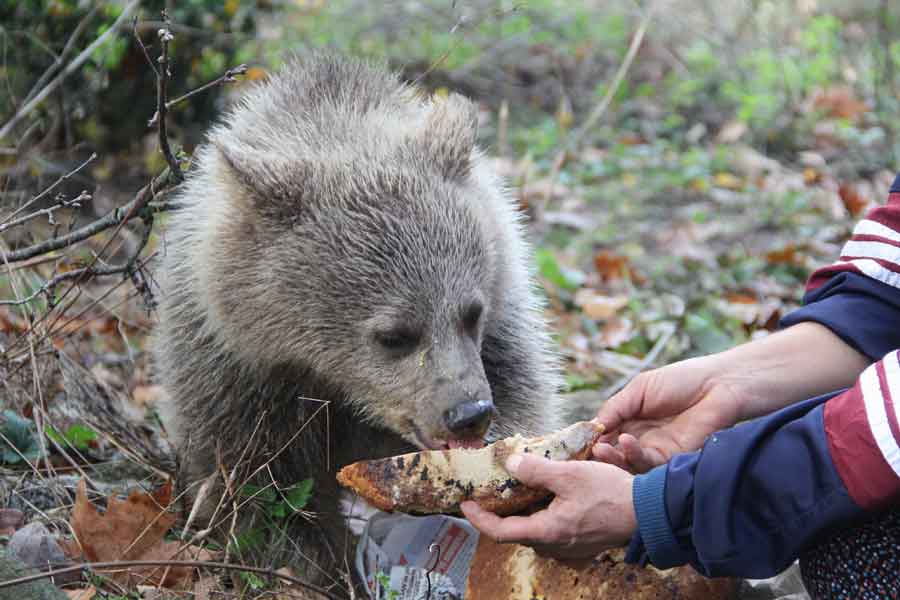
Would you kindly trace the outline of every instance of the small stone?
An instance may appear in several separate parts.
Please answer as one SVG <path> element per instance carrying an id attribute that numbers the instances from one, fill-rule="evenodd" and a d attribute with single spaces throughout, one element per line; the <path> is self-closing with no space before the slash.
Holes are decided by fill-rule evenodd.
<path id="1" fill-rule="evenodd" d="M 9 553 L 28 567 L 37 568 L 43 568 L 49 565 L 57 565 L 66 562 L 66 558 L 55 537 L 51 535 L 45 526 L 39 522 L 32 522 L 14 533 L 9 542 L 8 547 Z"/>
<path id="2" fill-rule="evenodd" d="M 10 592 L 10 597 L 26 600 L 67 600 L 67 595 L 47 580 L 43 579 L 20 585 L 3 591 Z M 33 570 L 29 569 L 13 556 L 9 555 L 0 548 L 0 581 L 6 581 L 34 574 Z M 8 598 L 0 593 L 0 597 Z M 14 589 L 14 597 L 12 595 Z"/>

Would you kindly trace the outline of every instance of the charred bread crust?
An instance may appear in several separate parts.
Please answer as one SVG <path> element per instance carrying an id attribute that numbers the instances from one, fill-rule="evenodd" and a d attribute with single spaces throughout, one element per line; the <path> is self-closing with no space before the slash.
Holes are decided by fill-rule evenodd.
<path id="1" fill-rule="evenodd" d="M 343 468 L 336 474 L 340 484 L 351 489 L 380 510 L 420 514 L 458 514 L 460 502 L 472 500 L 485 509 L 500 515 L 507 515 L 519 512 L 547 498 L 550 494 L 548 490 L 529 488 L 508 474 L 503 465 L 507 457 L 514 453 L 532 453 L 553 460 L 586 460 L 603 427 L 593 422 L 579 422 L 552 434 L 535 438 L 512 437 L 501 440 L 479 449 L 456 449 L 415 452 L 383 459 L 356 462 Z"/>
<path id="2" fill-rule="evenodd" d="M 736 600 L 740 585 L 738 579 L 709 579 L 700 575 L 691 566 L 683 566 L 664 571 L 624 562 L 625 553 L 622 548 L 604 552 L 592 559 L 573 561 L 561 561 L 537 555 L 533 549 L 515 544 L 500 544 L 483 534 L 479 539 L 468 577 L 465 598 L 500 600 L 532 600 L 536 598 L 559 600 Z"/>

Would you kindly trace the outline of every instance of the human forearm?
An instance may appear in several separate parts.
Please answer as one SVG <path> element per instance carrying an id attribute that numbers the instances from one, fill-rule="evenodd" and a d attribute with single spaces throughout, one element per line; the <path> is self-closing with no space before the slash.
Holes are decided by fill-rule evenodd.
<path id="1" fill-rule="evenodd" d="M 898 410 L 892 398 L 900 397 L 900 363 L 897 350 L 867 369 L 849 390 L 801 402 L 763 418 L 714 434 L 699 452 L 677 455 L 667 464 L 634 479 L 633 492 L 640 534 L 632 543 L 631 560 L 639 560 L 644 553 L 656 567 L 665 568 L 689 562 L 704 574 L 767 577 L 781 570 L 822 533 L 851 522 L 867 513 L 873 514 L 900 501 L 900 434 L 892 424 Z"/>
<path id="2" fill-rule="evenodd" d="M 727 401 L 738 401 L 736 412 L 739 422 L 773 412 L 802 400 L 851 386 L 859 375 L 871 361 L 824 326 L 813 322 L 803 322 L 763 338 L 706 358 L 711 390 L 728 391 L 718 395 Z"/>
<path id="3" fill-rule="evenodd" d="M 669 463 L 636 478 L 634 486 L 640 541 L 630 547 L 629 560 L 638 561 L 645 557 L 658 569 L 689 563 L 706 576 L 770 577 L 784 569 L 825 529 L 853 521 L 865 513 L 852 500 L 830 461 L 822 424 L 821 400 L 801 402 L 769 416 L 715 434 L 699 452 L 677 455 Z M 664 506 L 666 521 L 653 518 Z"/>

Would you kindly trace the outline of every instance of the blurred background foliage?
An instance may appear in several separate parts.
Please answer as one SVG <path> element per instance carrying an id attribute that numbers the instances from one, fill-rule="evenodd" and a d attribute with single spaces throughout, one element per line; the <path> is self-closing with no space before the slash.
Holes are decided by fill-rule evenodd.
<path id="1" fill-rule="evenodd" d="M 864 209 L 883 199 L 896 165 L 900 52 L 900 7 L 886 0 L 640 0 L 472 0 L 336 1 L 314 0 L 145 0 L 136 30 L 156 58 L 160 9 L 167 8 L 173 27 L 171 95 L 176 96 L 215 78 L 237 63 L 252 65 L 246 80 L 260 80 L 290 53 L 325 47 L 386 62 L 439 94 L 456 89 L 476 99 L 482 108 L 481 138 L 499 170 L 514 183 L 538 245 L 537 264 L 569 368 L 571 388 L 608 390 L 647 359 L 660 363 L 691 354 L 711 352 L 774 329 L 780 316 L 798 303 L 809 270 L 835 257 L 841 241 Z M 129 23 L 0 144 L 0 208 L 15 207 L 95 151 L 101 157 L 70 184 L 72 189 L 96 188 L 93 212 L 119 205 L 163 165 L 147 122 L 155 108 L 155 81 Z M 55 70 L 83 50 L 112 24 L 126 3 L 71 0 L 0 0 L 0 124 L 5 123 Z M 172 111 L 172 138 L 190 154 L 211 122 L 247 81 L 198 95 Z M 605 95 L 644 14 L 652 5 L 656 12 L 634 62 L 608 111 L 574 151 L 566 145 L 568 137 Z"/>

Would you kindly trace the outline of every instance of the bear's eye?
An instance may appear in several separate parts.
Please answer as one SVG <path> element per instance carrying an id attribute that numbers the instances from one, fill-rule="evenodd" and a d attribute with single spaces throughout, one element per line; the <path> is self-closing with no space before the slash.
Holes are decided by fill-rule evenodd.
<path id="1" fill-rule="evenodd" d="M 476 302 L 469 305 L 465 310 L 463 314 L 463 324 L 466 330 L 472 332 L 477 331 L 478 326 L 483 310 L 482 303 Z"/>
<path id="2" fill-rule="evenodd" d="M 400 354 L 409 354 L 418 345 L 420 337 L 418 333 L 411 329 L 405 328 L 396 328 L 375 333 L 375 341 L 385 349 L 393 353 Z"/>

